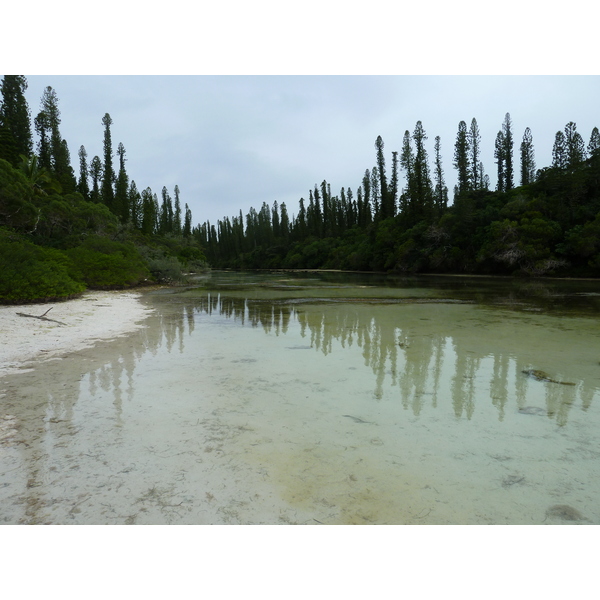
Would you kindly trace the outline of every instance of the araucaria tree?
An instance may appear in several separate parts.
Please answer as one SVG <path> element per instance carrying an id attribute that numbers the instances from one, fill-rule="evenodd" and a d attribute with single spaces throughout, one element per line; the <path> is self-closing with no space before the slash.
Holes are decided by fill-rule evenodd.
<path id="1" fill-rule="evenodd" d="M 112 146 L 110 126 L 114 123 L 107 112 L 102 119 L 102 123 L 104 127 L 104 140 L 103 144 L 104 154 L 104 161 L 101 188 L 101 198 L 103 203 L 107 205 L 109 209 L 114 210 L 114 190 L 113 185 L 115 178 L 112 160 L 113 156 L 112 151 Z"/>
<path id="2" fill-rule="evenodd" d="M 31 132 L 31 123 L 30 112 L 24 94 L 27 88 L 27 82 L 25 77 L 21 75 L 5 75 L 0 85 L 0 90 L 2 97 L 0 104 L 0 133 L 2 137 L 0 141 L 0 156 L 15 165 L 20 161 L 19 156 L 24 155 L 27 159 L 32 154 L 33 148 Z"/>
<path id="3" fill-rule="evenodd" d="M 562 169 L 566 168 L 568 163 L 566 141 L 564 133 L 562 131 L 558 131 L 555 135 L 555 139 L 552 152 L 552 168 Z"/>
<path id="4" fill-rule="evenodd" d="M 410 132 L 406 130 L 403 137 L 403 141 L 402 150 L 400 156 L 400 166 L 405 171 L 406 183 L 400 198 L 400 212 L 406 216 L 410 213 L 414 188 L 414 178 L 413 174 L 414 160 L 414 156 L 412 148 Z"/>
<path id="5" fill-rule="evenodd" d="M 470 189 L 471 173 L 469 167 L 469 136 L 467 130 L 467 126 L 465 121 L 460 120 L 455 145 L 454 161 L 453 163 L 458 173 L 458 180 L 457 189 L 458 195 L 462 195 Z"/>
<path id="6" fill-rule="evenodd" d="M 435 153 L 434 182 L 435 180 L 434 197 L 434 203 L 437 214 L 440 216 L 447 206 L 448 198 L 448 190 L 444 181 L 444 175 L 442 166 L 441 151 L 441 143 L 440 136 L 436 136 L 434 149 Z"/>
<path id="7" fill-rule="evenodd" d="M 590 157 L 595 157 L 600 155 L 600 134 L 598 128 L 594 127 L 591 133 L 590 140 L 588 146 L 588 153 Z"/>
<path id="8" fill-rule="evenodd" d="M 125 167 L 125 149 L 123 144 L 119 143 L 117 151 L 117 154 L 119 158 L 119 171 L 116 182 L 114 201 L 114 211 L 121 220 L 122 224 L 129 222 L 131 214 L 128 194 L 129 182 Z"/>
<path id="9" fill-rule="evenodd" d="M 499 131 L 496 137 L 495 143 L 494 156 L 497 166 L 497 191 L 502 192 L 506 191 L 505 180 L 506 182 L 505 161 L 505 146 L 504 137 L 502 131 Z"/>
<path id="10" fill-rule="evenodd" d="M 87 153 L 85 147 L 81 145 L 78 153 L 80 161 L 80 174 L 79 181 L 77 185 L 77 191 L 82 194 L 85 200 L 90 200 L 90 192 L 88 178 L 89 180 L 89 174 L 87 162 Z"/>
<path id="11" fill-rule="evenodd" d="M 102 177 L 102 169 L 103 171 L 102 163 L 99 157 L 97 155 L 93 157 L 90 163 L 90 174 L 92 182 L 92 189 L 90 195 L 90 199 L 94 202 L 101 202 L 100 186 Z"/>
<path id="12" fill-rule="evenodd" d="M 570 169 L 577 168 L 586 158 L 585 145 L 581 135 L 577 131 L 575 122 L 569 122 L 565 127 L 565 137 L 567 160 L 567 164 Z"/>
<path id="13" fill-rule="evenodd" d="M 415 195 L 414 199 L 419 217 L 427 221 L 431 220 L 433 205 L 433 197 L 427 153 L 424 144 L 427 137 L 423 128 L 421 121 L 417 121 L 413 135 L 413 140 L 415 144 L 415 154 L 413 170 Z"/>
<path id="14" fill-rule="evenodd" d="M 377 171 L 379 178 L 379 189 L 381 196 L 381 200 L 378 213 L 380 213 L 377 215 L 383 219 L 393 216 L 393 201 L 390 196 L 386 177 L 384 153 L 383 154 L 384 144 L 381 136 L 378 136 L 375 143 L 377 164 Z"/>
<path id="15" fill-rule="evenodd" d="M 475 190 L 480 189 L 483 185 L 483 181 L 480 177 L 480 153 L 481 137 L 477 122 L 475 118 L 473 118 L 469 129 L 469 150 L 470 160 L 471 182 L 471 187 Z"/>
<path id="16" fill-rule="evenodd" d="M 40 166 L 49 170 L 60 184 L 64 193 L 74 192 L 76 188 L 76 181 L 70 162 L 70 158 L 66 140 L 61 139 L 59 127 L 61 121 L 57 95 L 52 87 L 46 86 L 41 101 L 41 110 L 34 121 L 36 129 L 40 137 L 38 149 L 38 153 Z"/>
<path id="17" fill-rule="evenodd" d="M 534 182 L 535 178 L 535 161 L 531 129 L 526 127 L 520 149 L 521 159 L 521 185 L 527 185 Z"/>
<path id="18" fill-rule="evenodd" d="M 505 191 L 510 191 L 514 186 L 513 152 L 513 144 L 512 121 L 509 113 L 506 113 L 502 128 L 504 147 L 504 154 L 505 176 L 504 183 L 505 187 Z"/>

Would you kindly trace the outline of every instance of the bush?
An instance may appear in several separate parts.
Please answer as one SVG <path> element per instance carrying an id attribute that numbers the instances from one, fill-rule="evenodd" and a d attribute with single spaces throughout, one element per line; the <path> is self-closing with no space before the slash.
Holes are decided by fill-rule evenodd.
<path id="1" fill-rule="evenodd" d="M 136 248 L 130 243 L 115 242 L 99 236 L 90 236 L 80 246 L 67 250 L 66 254 L 71 258 L 73 265 L 71 273 L 73 277 L 84 282 L 91 288 L 100 289 L 122 288 L 136 285 L 150 277 L 150 273 Z"/>
<path id="2" fill-rule="evenodd" d="M 74 280 L 70 274 L 72 266 L 68 258 L 60 251 L 48 248 L 39 247 L 15 235 L 5 231 L 0 233 L 0 304 L 47 301 L 68 298 L 83 292 L 86 286 L 81 282 Z"/>

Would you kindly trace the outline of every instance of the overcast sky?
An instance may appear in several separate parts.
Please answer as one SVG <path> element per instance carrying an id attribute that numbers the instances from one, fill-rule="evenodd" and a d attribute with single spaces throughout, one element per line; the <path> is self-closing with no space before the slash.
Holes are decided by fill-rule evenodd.
<path id="1" fill-rule="evenodd" d="M 126 146 L 127 172 L 140 191 L 148 186 L 160 197 L 164 185 L 172 198 L 175 185 L 179 185 L 182 207 L 186 202 L 192 211 L 194 225 L 247 213 L 251 206 L 259 210 L 263 203 L 285 202 L 290 214 L 297 214 L 299 198 L 308 199 L 309 189 L 327 179 L 334 194 L 349 186 L 355 193 L 367 168 L 375 166 L 375 140 L 380 134 L 384 141 L 389 177 L 393 151 L 400 151 L 404 132 L 412 130 L 420 119 L 428 137 L 427 148 L 431 165 L 434 157 L 434 137 L 440 135 L 446 182 L 451 193 L 457 177 L 452 162 L 458 123 L 476 118 L 481 132 L 483 166 L 495 185 L 494 141 L 507 111 L 511 116 L 515 140 L 514 159 L 518 166 L 520 143 L 526 126 L 532 130 L 537 168 L 550 165 L 555 133 L 573 120 L 587 145 L 592 128 L 599 125 L 600 76 L 98 76 L 26 75 L 28 83 L 27 98 L 33 117 L 38 113 L 44 87 L 51 86 L 57 93 L 61 115 L 60 133 L 67 140 L 74 170 L 79 175 L 78 149 L 84 145 L 90 161 L 95 154 L 103 159 L 103 115 L 108 112 L 114 121 L 111 130 L 114 151 L 120 141 Z"/>

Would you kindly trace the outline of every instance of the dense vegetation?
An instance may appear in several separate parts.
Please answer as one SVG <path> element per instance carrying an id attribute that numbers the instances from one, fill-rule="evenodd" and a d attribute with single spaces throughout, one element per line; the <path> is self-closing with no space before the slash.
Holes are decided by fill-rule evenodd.
<path id="1" fill-rule="evenodd" d="M 84 145 L 79 148 L 80 171 L 78 180 L 71 166 L 67 143 L 60 135 L 60 114 L 56 92 L 50 86 L 45 89 L 34 125 L 38 137 L 37 148 L 34 154 L 30 112 L 24 96 L 28 81 L 22 76 L 5 75 L 0 85 L 2 97 L 0 105 L 0 303 L 22 302 L 67 298 L 80 293 L 87 288 L 126 288 L 144 283 L 183 280 L 183 272 L 206 268 L 206 259 L 201 246 L 192 231 L 192 215 L 186 203 L 182 216 L 178 185 L 174 189 L 174 203 L 165 186 L 162 191 L 162 203 L 149 187 L 139 193 L 134 180 L 130 181 L 125 166 L 125 148 L 121 142 L 117 147 L 118 171 L 114 170 L 111 131 L 112 120 L 108 112 L 101 120 L 104 130 L 104 159 L 94 156 L 89 163 Z"/>
<path id="2" fill-rule="evenodd" d="M 536 170 L 532 133 L 528 127 L 523 134 L 517 166 L 514 156 L 514 134 L 510 117 L 507 113 L 495 140 L 494 151 L 497 185 L 492 191 L 481 158 L 481 138 L 476 120 L 459 123 L 452 164 L 458 176 L 451 204 L 444 178 L 440 137 L 436 137 L 431 164 L 424 144 L 427 137 L 421 122 L 404 134 L 401 150 L 392 152 L 389 178 L 382 137 L 375 141 L 375 167 L 366 170 L 356 191 L 345 187 L 335 196 L 326 180 L 309 191 L 309 199 L 300 198 L 298 214 L 290 216 L 285 204 L 251 208 L 247 214 L 193 227 L 190 208 L 181 206 L 179 187 L 174 186 L 174 200 L 164 186 L 160 198 L 147 187 L 140 192 L 126 172 L 126 151 L 122 142 L 113 151 L 110 114 L 98 121 L 103 127 L 103 157 L 88 158 L 84 145 L 79 148 L 79 177 L 72 168 L 67 142 L 61 136 L 57 93 L 49 86 L 45 89 L 37 116 L 32 120 L 24 95 L 28 83 L 23 76 L 5 75 L 0 86 L 0 302 L 21 302 L 72 297 L 88 288 L 125 288 L 145 283 L 184 280 L 184 271 L 197 271 L 208 266 L 232 268 L 322 268 L 371 271 L 590 276 L 600 275 L 600 133 L 594 127 L 587 146 L 573 121 L 556 133 L 551 165 Z"/>
<path id="3" fill-rule="evenodd" d="M 440 151 L 440 137 L 435 137 L 435 154 L 431 170 L 425 146 L 426 135 L 420 120 L 412 133 L 405 131 L 401 152 L 392 152 L 391 177 L 387 176 L 382 137 L 376 138 L 376 166 L 367 170 L 355 194 L 350 187 L 333 196 L 327 181 L 309 191 L 309 200 L 300 199 L 298 215 L 290 217 L 285 204 L 263 205 L 258 212 L 252 207 L 248 214 L 216 222 L 216 226 L 206 222 L 198 228 L 198 236 L 212 266 L 240 268 L 320 268 L 377 271 L 529 275 L 598 276 L 600 272 L 600 134 L 594 127 L 587 148 L 573 121 L 555 135 L 552 166 L 536 170 L 531 130 L 526 128 L 520 147 L 520 186 L 515 185 L 514 137 L 510 115 L 506 115 L 495 141 L 496 189 L 492 191 L 480 157 L 481 139 L 475 118 L 469 127 L 461 120 L 455 144 L 453 162 L 458 180 L 450 206 Z M 399 172 L 404 175 L 404 186 L 399 183 Z"/>

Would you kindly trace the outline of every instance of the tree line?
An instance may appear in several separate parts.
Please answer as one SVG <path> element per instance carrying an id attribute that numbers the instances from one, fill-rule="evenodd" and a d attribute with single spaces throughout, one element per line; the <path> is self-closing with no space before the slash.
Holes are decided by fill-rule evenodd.
<path id="1" fill-rule="evenodd" d="M 0 303 L 66 297 L 80 292 L 87 287 L 125 287 L 148 281 L 165 281 L 184 278 L 183 271 L 207 267 L 201 246 L 192 234 L 192 215 L 187 203 L 182 209 L 179 186 L 174 186 L 174 200 L 164 186 L 160 198 L 148 187 L 140 192 L 126 170 L 126 151 L 122 142 L 114 152 L 111 133 L 112 119 L 107 112 L 100 121 L 103 128 L 103 157 L 95 156 L 89 161 L 84 145 L 79 148 L 79 178 L 72 168 L 68 145 L 60 131 L 61 117 L 57 93 L 51 86 L 46 87 L 41 98 L 39 111 L 33 120 L 25 96 L 27 81 L 23 75 L 4 75 L 0 86 Z M 35 151 L 33 132 L 38 136 Z"/>
<path id="2" fill-rule="evenodd" d="M 573 121 L 555 135 L 551 166 L 536 168 L 532 131 L 526 127 L 515 161 L 515 137 L 510 113 L 506 114 L 495 139 L 494 154 L 497 183 L 493 190 L 481 159 L 481 136 L 476 119 L 459 122 L 452 161 L 457 177 L 451 204 L 442 161 L 440 136 L 435 137 L 433 162 L 429 159 L 425 143 L 428 138 L 420 120 L 412 132 L 405 130 L 400 151 L 393 151 L 387 165 L 382 136 L 375 139 L 375 166 L 366 170 L 356 191 L 346 186 L 334 195 L 327 180 L 309 190 L 308 199 L 300 198 L 298 213 L 290 216 L 285 203 L 262 204 L 260 210 L 250 209 L 247 214 L 200 225 L 193 232 L 205 248 L 209 262 L 215 266 L 238 268 L 333 268 L 370 271 L 475 273 L 543 275 L 547 274 L 596 275 L 600 266 L 600 133 L 594 126 L 587 146 Z"/>

